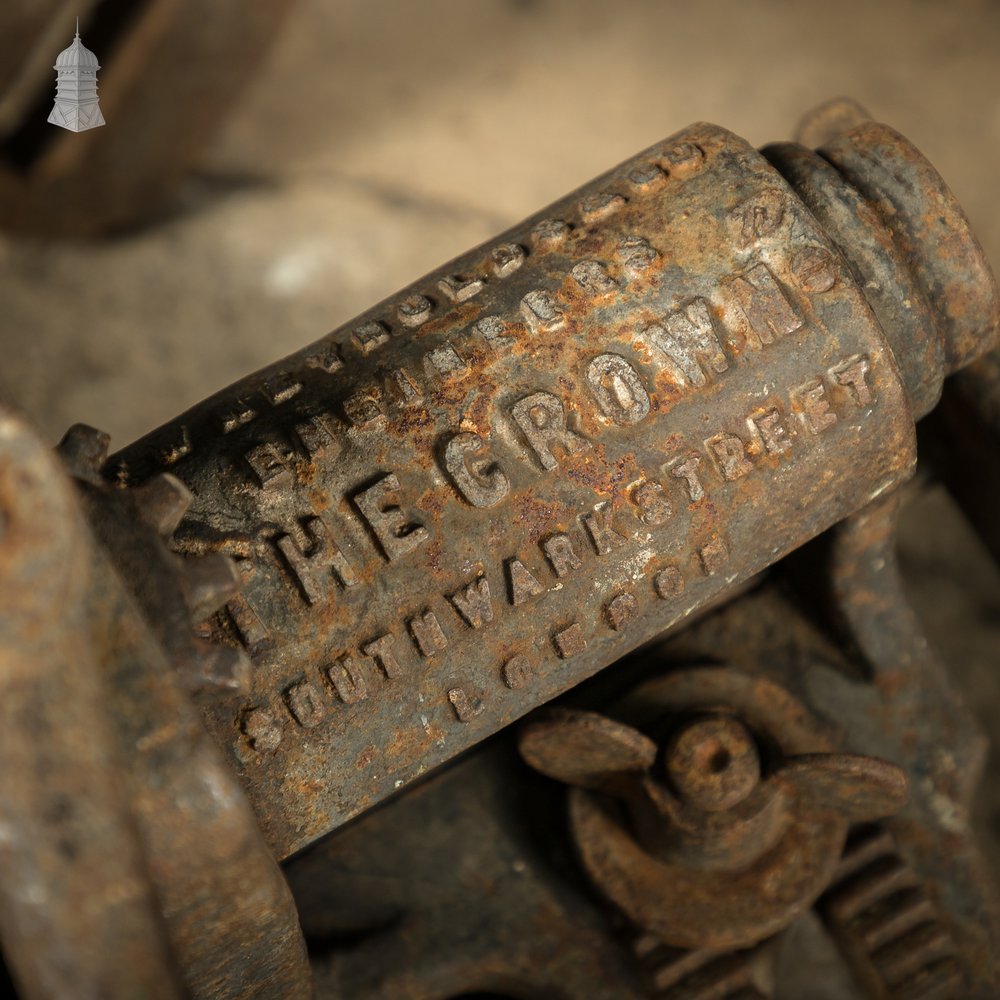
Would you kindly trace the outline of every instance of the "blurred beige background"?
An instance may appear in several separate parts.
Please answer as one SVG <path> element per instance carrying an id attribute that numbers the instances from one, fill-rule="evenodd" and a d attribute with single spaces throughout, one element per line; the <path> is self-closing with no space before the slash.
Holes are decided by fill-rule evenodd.
<path id="1" fill-rule="evenodd" d="M 681 2 L 570 0 L 337 0 L 303 0 L 201 164 L 151 226 L 92 246 L 0 239 L 0 396 L 27 413 L 53 443 L 74 420 L 109 430 L 119 446 L 242 374 L 303 345 L 404 284 L 650 143 L 698 119 L 716 120 L 758 144 L 789 136 L 800 114 L 825 98 L 849 93 L 912 139 L 938 167 L 966 207 L 992 259 L 1000 264 L 1000 215 L 995 206 L 1000 143 L 1000 4 L 991 0 L 881 0 L 796 3 L 762 0 Z M 1000 703 L 1000 576 L 939 492 L 920 501 L 910 517 L 903 551 L 917 602 L 933 638 L 967 687 L 986 727 L 993 728 Z M 1000 756 L 977 812 L 981 832 L 995 845 L 1000 831 Z"/>
<path id="2" fill-rule="evenodd" d="M 0 240 L 0 394 L 26 411 L 53 441 L 75 419 L 101 426 L 121 445 L 227 382 L 309 341 L 428 270 L 657 139 L 699 118 L 719 122 L 758 144 L 789 136 L 800 114 L 816 102 L 847 92 L 909 136 L 950 180 L 995 261 L 1000 259 L 1000 218 L 992 206 L 1000 142 L 1000 4 L 983 0 L 840 0 L 836 3 L 784 3 L 774 0 L 680 2 L 569 0 L 302 0 L 224 128 L 157 225 L 111 242 L 83 247 Z"/>

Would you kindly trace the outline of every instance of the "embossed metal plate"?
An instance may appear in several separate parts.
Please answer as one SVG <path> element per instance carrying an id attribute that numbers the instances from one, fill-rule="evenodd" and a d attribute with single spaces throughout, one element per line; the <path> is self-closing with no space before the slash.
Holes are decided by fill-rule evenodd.
<path id="1" fill-rule="evenodd" d="M 197 496 L 177 536 L 183 550 L 223 550 L 242 559 L 246 588 L 215 627 L 220 638 L 246 645 L 254 664 L 251 694 L 207 709 L 207 725 L 232 756 L 275 853 L 286 856 L 673 625 L 909 475 L 915 458 L 913 422 L 894 358 L 844 258 L 777 172 L 750 145 L 723 129 L 699 124 L 655 146 L 509 232 L 436 272 L 316 344 L 218 395 L 121 454 L 113 467 L 130 483 L 169 467 Z"/>

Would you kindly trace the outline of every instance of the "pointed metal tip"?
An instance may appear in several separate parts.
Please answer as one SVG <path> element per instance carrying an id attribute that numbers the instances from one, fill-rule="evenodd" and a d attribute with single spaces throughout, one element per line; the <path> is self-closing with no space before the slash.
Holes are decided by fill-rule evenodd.
<path id="1" fill-rule="evenodd" d="M 132 492 L 135 502 L 138 515 L 150 526 L 164 537 L 171 535 L 176 529 L 193 501 L 193 494 L 181 480 L 169 473 L 160 473 L 144 483 L 134 488 Z"/>
<path id="2" fill-rule="evenodd" d="M 204 704 L 237 694 L 245 693 L 249 690 L 250 672 L 250 662 L 248 656 L 241 650 L 228 646 L 217 645 L 206 642 L 198 642 L 191 657 L 190 664 L 181 671 L 182 680 L 192 697 L 198 702 Z"/>
<path id="3" fill-rule="evenodd" d="M 185 598 L 191 613 L 191 621 L 196 624 L 202 622 L 234 597 L 241 589 L 242 577 L 234 561 L 221 553 L 211 553 L 204 556 L 182 560 L 180 579 Z"/>
<path id="4" fill-rule="evenodd" d="M 71 475 L 78 479 L 97 485 L 102 485 L 100 471 L 107 459 L 110 442 L 110 435 L 86 424 L 78 423 L 68 429 L 56 448 Z"/>

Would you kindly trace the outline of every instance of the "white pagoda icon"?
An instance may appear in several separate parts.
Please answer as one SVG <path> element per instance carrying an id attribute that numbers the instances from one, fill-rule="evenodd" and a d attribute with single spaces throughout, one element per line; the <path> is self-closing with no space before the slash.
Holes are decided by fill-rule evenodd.
<path id="1" fill-rule="evenodd" d="M 79 32 L 79 19 L 77 19 L 77 29 L 73 43 L 58 55 L 54 68 L 57 73 L 57 92 L 54 105 L 47 122 L 78 132 L 105 125 L 105 121 L 99 106 L 97 92 L 97 72 L 100 68 L 96 55 L 82 44 Z"/>

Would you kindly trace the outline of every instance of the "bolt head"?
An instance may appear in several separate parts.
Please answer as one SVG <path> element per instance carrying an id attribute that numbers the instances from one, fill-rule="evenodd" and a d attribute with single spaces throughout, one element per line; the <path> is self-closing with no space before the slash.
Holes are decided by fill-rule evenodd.
<path id="1" fill-rule="evenodd" d="M 683 800 L 708 811 L 721 811 L 730 809 L 746 799 L 757 786 L 760 779 L 760 758 L 753 736 L 744 724 L 732 717 L 717 715 L 697 718 L 686 723 L 673 735 L 667 747 L 664 763 L 667 776 L 672 786 Z"/>

